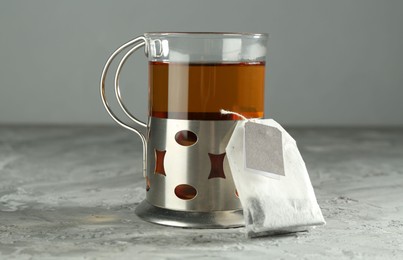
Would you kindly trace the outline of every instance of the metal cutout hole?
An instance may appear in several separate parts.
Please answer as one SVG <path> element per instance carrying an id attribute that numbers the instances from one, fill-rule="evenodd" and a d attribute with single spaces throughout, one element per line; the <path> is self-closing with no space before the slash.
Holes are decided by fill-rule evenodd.
<path id="1" fill-rule="evenodd" d="M 194 198 L 197 194 L 197 191 L 193 186 L 185 184 L 181 184 L 177 186 L 176 187 L 174 191 L 176 196 L 179 198 L 183 200 L 190 200 Z"/>
<path id="2" fill-rule="evenodd" d="M 208 179 L 215 178 L 221 178 L 225 179 L 226 177 L 224 171 L 223 164 L 226 153 L 218 154 L 214 154 L 208 153 L 210 160 L 211 164 L 211 168 L 210 173 Z"/>
<path id="3" fill-rule="evenodd" d="M 156 174 L 160 174 L 166 176 L 164 165 L 164 160 L 166 152 L 167 151 L 163 151 L 155 150 L 155 172 Z"/>
<path id="4" fill-rule="evenodd" d="M 235 194 L 238 199 L 239 197 L 239 195 L 237 189 L 235 189 Z"/>
<path id="5" fill-rule="evenodd" d="M 150 181 L 148 177 L 147 176 L 145 177 L 146 181 L 146 191 L 149 191 L 150 189 Z"/>
<path id="6" fill-rule="evenodd" d="M 182 131 L 177 132 L 175 136 L 175 139 L 177 143 L 183 146 L 191 146 L 195 144 L 197 142 L 198 138 L 196 134 L 191 131 L 186 130 L 182 130 Z"/>

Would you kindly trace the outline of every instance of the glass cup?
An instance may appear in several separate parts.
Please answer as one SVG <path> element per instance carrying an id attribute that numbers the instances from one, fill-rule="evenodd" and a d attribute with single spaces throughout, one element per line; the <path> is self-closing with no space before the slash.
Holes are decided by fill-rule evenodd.
<path id="1" fill-rule="evenodd" d="M 136 214 L 147 221 L 172 226 L 204 228 L 221 228 L 243 226 L 242 209 L 225 154 L 225 149 L 237 121 L 241 119 L 239 115 L 248 118 L 262 118 L 264 114 L 264 88 L 267 34 L 241 33 L 192 33 L 164 32 L 162 33 L 147 33 L 119 47 L 109 58 L 102 73 L 100 88 L 103 103 L 110 116 L 120 125 L 138 134 L 143 142 L 143 168 L 146 185 L 146 198 L 136 209 Z M 149 61 L 149 115 L 147 123 L 142 122 L 129 112 L 122 101 L 119 83 L 121 69 L 130 55 L 143 46 Z M 116 56 L 126 50 L 117 67 L 114 80 L 115 93 L 119 106 L 136 125 L 133 127 L 120 120 L 108 105 L 105 94 L 105 81 L 108 70 Z M 223 113 L 224 110 L 235 113 Z"/>

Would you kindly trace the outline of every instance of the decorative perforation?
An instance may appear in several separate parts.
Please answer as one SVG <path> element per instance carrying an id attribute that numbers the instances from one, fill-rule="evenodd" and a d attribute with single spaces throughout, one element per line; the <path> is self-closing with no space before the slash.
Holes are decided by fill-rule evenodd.
<path id="1" fill-rule="evenodd" d="M 194 145 L 197 141 L 198 139 L 197 135 L 193 132 L 188 130 L 183 130 L 178 132 L 177 132 L 175 136 L 175 139 L 177 143 L 183 146 L 190 146 Z"/>
<path id="2" fill-rule="evenodd" d="M 149 191 L 151 186 L 149 178 L 147 176 L 145 177 L 146 181 L 146 191 Z"/>
<path id="3" fill-rule="evenodd" d="M 186 184 L 181 184 L 177 186 L 176 187 L 174 191 L 176 196 L 179 198 L 183 200 L 190 200 L 194 198 L 197 194 L 197 190 L 193 186 Z"/>
<path id="4" fill-rule="evenodd" d="M 223 163 L 226 153 L 218 154 L 214 154 L 208 153 L 210 159 L 211 165 L 211 170 L 208 179 L 215 178 L 221 178 L 225 179 L 226 178 L 223 167 Z"/>
<path id="5" fill-rule="evenodd" d="M 165 150 L 163 151 L 155 150 L 155 174 L 160 174 L 166 176 L 166 174 L 164 166 L 164 160 L 166 152 Z"/>

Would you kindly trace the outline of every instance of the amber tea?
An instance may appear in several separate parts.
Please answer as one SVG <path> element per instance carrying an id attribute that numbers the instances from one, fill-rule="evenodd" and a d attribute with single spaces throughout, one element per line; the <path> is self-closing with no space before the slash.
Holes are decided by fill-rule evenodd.
<path id="1" fill-rule="evenodd" d="M 229 120 L 240 119 L 236 116 L 232 115 L 222 115 L 220 112 L 221 109 L 237 112 L 248 118 L 259 118 L 263 117 L 264 111 L 264 92 L 265 62 L 218 63 L 184 63 L 162 62 L 149 62 L 150 102 L 151 116 L 161 118 L 199 120 Z"/>

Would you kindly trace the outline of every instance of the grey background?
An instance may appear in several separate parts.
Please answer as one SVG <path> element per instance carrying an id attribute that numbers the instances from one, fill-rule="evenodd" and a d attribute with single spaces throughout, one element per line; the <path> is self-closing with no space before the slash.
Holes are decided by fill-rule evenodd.
<path id="1" fill-rule="evenodd" d="M 286 125 L 403 126 L 403 1 L 397 0 L 375 1 L 370 0 L 308 1 L 242 1 L 224 0 L 182 1 L 178 0 L 164 1 L 149 0 L 145 1 L 54 1 L 1 1 L 0 9 L 0 123 L 96 124 L 113 123 L 104 110 L 100 101 L 98 87 L 101 70 L 109 54 L 118 46 L 136 36 L 149 31 L 246 31 L 270 33 L 266 99 L 266 115 Z M 124 71 L 123 85 L 126 103 L 144 119 L 147 107 L 147 73 L 146 60 L 143 54 L 137 54 Z"/>

